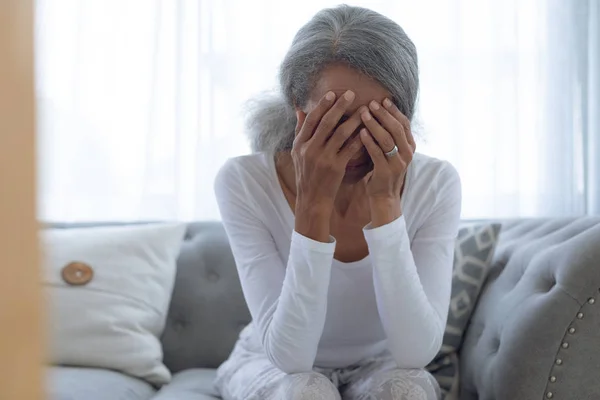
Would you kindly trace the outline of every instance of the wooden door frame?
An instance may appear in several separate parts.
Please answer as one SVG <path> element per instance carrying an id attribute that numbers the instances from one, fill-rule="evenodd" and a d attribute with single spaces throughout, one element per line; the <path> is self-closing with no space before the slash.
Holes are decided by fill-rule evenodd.
<path id="1" fill-rule="evenodd" d="M 34 11 L 33 0 L 1 0 L 0 5 L 0 319 L 0 399 L 38 400 L 44 398 L 43 351 L 41 274 L 39 268 L 36 214 L 36 171 L 34 69 Z"/>

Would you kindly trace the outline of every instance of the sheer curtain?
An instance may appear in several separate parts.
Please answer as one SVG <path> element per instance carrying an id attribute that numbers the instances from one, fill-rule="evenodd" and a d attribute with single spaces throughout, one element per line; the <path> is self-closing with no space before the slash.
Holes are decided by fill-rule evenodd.
<path id="1" fill-rule="evenodd" d="M 37 80 L 39 147 L 39 217 L 44 220 L 77 220 L 218 219 L 218 210 L 211 190 L 215 174 L 227 158 L 250 152 L 243 128 L 243 102 L 262 90 L 275 88 L 277 68 L 297 29 L 321 8 L 337 5 L 339 1 L 209 0 L 37 0 Z M 600 173 L 598 119 L 600 83 L 598 78 L 599 12 L 597 1 L 530 0 L 456 0 L 349 1 L 382 12 L 403 26 L 419 50 L 422 85 L 415 130 L 419 138 L 418 151 L 453 162 L 462 176 L 464 218 L 569 215 L 600 212 L 597 182 Z"/>

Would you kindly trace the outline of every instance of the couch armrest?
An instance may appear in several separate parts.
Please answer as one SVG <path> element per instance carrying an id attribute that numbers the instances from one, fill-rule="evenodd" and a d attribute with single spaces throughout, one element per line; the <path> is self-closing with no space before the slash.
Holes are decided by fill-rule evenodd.
<path id="1" fill-rule="evenodd" d="M 481 296 L 469 328 L 460 354 L 461 374 L 461 399 L 499 399 L 525 400 L 551 398 L 556 399 L 600 399 L 600 389 L 597 372 L 600 368 L 600 218 L 587 217 L 578 219 L 522 220 L 504 224 L 490 277 Z"/>
<path id="2" fill-rule="evenodd" d="M 220 398 L 214 387 L 213 382 L 216 375 L 216 370 L 210 369 L 188 369 L 175 374 L 169 384 L 162 387 L 152 400 L 219 400 Z"/>

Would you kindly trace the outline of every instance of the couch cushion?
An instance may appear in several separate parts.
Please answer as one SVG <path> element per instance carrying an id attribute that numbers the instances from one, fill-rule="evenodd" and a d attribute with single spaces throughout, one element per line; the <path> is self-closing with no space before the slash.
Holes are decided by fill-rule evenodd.
<path id="1" fill-rule="evenodd" d="M 191 370 L 182 371 L 174 375 L 170 384 L 162 388 L 152 400 L 218 400 L 220 398 L 214 387 L 214 382 L 216 375 L 216 370 L 212 369 L 189 369 Z"/>
<path id="2" fill-rule="evenodd" d="M 142 380 L 128 376 L 118 372 L 101 369 L 66 367 L 49 367 L 47 376 L 48 388 L 48 400 L 147 400 L 153 398 L 155 391 L 151 385 Z"/>
<path id="3" fill-rule="evenodd" d="M 218 222 L 203 222 L 189 224 L 178 262 L 177 275 L 166 326 L 162 339 L 164 354 L 164 362 L 173 373 L 190 368 L 216 368 L 228 357 L 242 328 L 250 322 L 251 318 L 243 296 L 235 264 L 223 226 Z"/>
<path id="4" fill-rule="evenodd" d="M 588 217 L 573 219 L 525 220 L 505 222 L 487 284 L 482 293 L 461 351 L 461 399 L 516 400 L 539 399 L 543 397 L 555 399 L 600 399 L 600 387 L 597 381 L 597 372 L 600 368 L 600 335 L 600 217 Z"/>

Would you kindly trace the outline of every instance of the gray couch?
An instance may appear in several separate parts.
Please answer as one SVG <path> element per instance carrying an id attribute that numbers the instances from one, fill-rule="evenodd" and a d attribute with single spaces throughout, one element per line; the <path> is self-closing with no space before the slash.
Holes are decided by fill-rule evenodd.
<path id="1" fill-rule="evenodd" d="M 481 295 L 461 349 L 460 360 L 461 400 L 532 400 L 537 399 L 600 400 L 600 218 L 588 217 L 574 219 L 522 220 L 504 222 L 491 273 Z M 111 371 L 66 367 L 52 367 L 49 376 L 50 400 L 213 400 L 219 398 L 212 387 L 215 369 L 228 355 L 239 332 L 250 320 L 224 230 L 219 223 L 196 223 L 189 226 L 178 264 L 178 272 L 167 325 L 162 339 L 165 363 L 174 374 L 172 382 L 158 390 L 139 380 Z"/>

